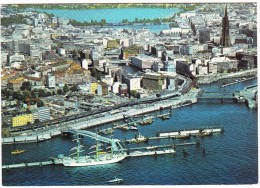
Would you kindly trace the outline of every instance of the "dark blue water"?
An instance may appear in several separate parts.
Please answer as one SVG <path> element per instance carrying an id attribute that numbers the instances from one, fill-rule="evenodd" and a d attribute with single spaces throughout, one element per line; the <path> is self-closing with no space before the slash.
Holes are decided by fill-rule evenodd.
<path id="1" fill-rule="evenodd" d="M 172 154 L 159 156 L 156 158 L 152 156 L 129 158 L 115 164 L 87 167 L 74 167 L 52 166 L 34 167 L 9 170 L 3 170 L 2 179 L 4 185 L 41 185 L 104 185 L 109 180 L 116 176 L 124 179 L 124 185 L 187 185 L 216 184 L 256 184 L 258 181 L 258 141 L 257 110 L 249 110 L 244 103 L 234 103 L 230 100 L 224 100 L 224 104 L 217 100 L 206 100 L 200 100 L 197 104 L 172 110 L 170 120 L 165 120 L 157 119 L 151 125 L 143 126 L 138 126 L 140 132 L 145 136 L 155 136 L 156 132 L 160 132 L 188 128 L 197 128 L 211 126 L 223 126 L 226 131 L 222 134 L 201 138 L 201 146 L 190 146 L 186 147 L 190 155 L 186 158 L 182 154 L 183 147 L 177 147 L 175 156 Z M 45 142 L 29 144 L 9 145 L 3 145 L 3 164 L 47 160 L 52 156 L 56 156 L 61 153 L 70 154 L 69 150 L 75 143 L 68 139 L 59 137 Z M 148 145 L 159 145 L 171 143 L 192 142 L 194 138 L 185 141 L 169 140 L 157 140 L 149 141 Z M 123 132 L 117 129 L 112 137 L 122 139 L 135 137 L 136 132 Z M 226 91 L 242 90 L 245 86 L 256 83 L 257 80 L 240 83 L 226 88 Z M 202 87 L 205 90 L 215 91 L 222 89 L 216 84 Z M 9 153 L 15 149 L 26 149 L 25 153 L 17 156 L 13 156 Z M 87 148 L 92 145 L 93 141 L 86 139 L 83 141 Z M 127 145 L 125 147 L 134 147 L 145 146 L 144 142 L 143 144 Z M 202 156 L 202 150 L 203 146 L 206 150 L 206 155 Z"/>

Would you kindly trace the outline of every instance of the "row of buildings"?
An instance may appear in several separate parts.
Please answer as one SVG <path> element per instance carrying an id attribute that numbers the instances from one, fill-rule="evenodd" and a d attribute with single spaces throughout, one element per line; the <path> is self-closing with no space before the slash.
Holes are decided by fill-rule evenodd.
<path id="1" fill-rule="evenodd" d="M 67 108 L 80 108 L 80 103 L 76 96 L 74 100 L 65 98 L 66 92 L 61 92 L 65 85 L 76 88 L 84 95 L 99 96 L 105 96 L 111 93 L 124 97 L 143 97 L 158 91 L 166 90 L 173 91 L 182 89 L 182 84 L 188 82 L 190 78 L 199 77 L 203 75 L 216 75 L 220 73 L 226 73 L 255 68 L 257 64 L 257 56 L 256 52 L 257 42 L 256 6 L 254 3 L 209 4 L 204 3 L 193 11 L 189 11 L 177 14 L 172 19 L 169 29 L 165 29 L 158 33 L 152 33 L 148 28 L 136 29 L 134 25 L 130 28 L 96 27 L 73 27 L 66 19 L 51 17 L 44 13 L 29 12 L 17 14 L 26 15 L 26 24 L 12 24 L 6 27 L 1 27 L 1 74 L 1 88 L 19 92 L 24 82 L 30 82 L 32 89 L 42 89 L 55 95 L 60 91 L 60 96 L 64 96 L 62 103 L 56 106 L 62 105 L 63 111 Z M 45 112 L 51 115 L 46 115 L 36 107 L 29 112 L 13 115 L 8 121 L 13 126 L 21 126 L 37 120 L 43 121 L 51 118 L 53 114 L 50 106 L 44 105 Z M 7 9 L 3 8 L 3 17 L 10 17 Z M 7 105 L 4 110 L 8 112 L 13 108 Z M 1 99 L 8 103 L 9 99 Z M 11 117 L 6 113 L 4 117 Z"/>

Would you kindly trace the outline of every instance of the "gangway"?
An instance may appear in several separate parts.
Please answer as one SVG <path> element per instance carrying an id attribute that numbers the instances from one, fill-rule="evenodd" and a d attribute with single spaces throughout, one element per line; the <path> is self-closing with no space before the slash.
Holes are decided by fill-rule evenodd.
<path id="1" fill-rule="evenodd" d="M 89 138 L 96 139 L 98 141 L 99 141 L 110 144 L 113 152 L 123 152 L 124 150 L 124 149 L 120 143 L 120 140 L 116 139 L 115 139 L 104 137 L 96 133 L 84 130 L 68 129 L 68 133 L 69 132 L 73 134 L 84 136 L 91 137 Z"/>

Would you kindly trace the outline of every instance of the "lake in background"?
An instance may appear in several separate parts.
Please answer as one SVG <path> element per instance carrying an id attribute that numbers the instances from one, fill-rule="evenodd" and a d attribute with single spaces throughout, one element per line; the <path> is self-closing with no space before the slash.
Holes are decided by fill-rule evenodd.
<path id="1" fill-rule="evenodd" d="M 74 19 L 81 22 L 94 20 L 101 21 L 101 19 L 106 19 L 107 24 L 108 23 L 115 23 L 120 22 L 124 19 L 128 19 L 128 21 L 134 21 L 136 17 L 137 18 L 140 19 L 147 18 L 145 19 L 164 18 L 169 17 L 181 11 L 181 9 L 175 8 L 164 9 L 162 8 L 119 8 L 117 9 L 103 9 L 87 10 L 89 9 L 83 10 L 74 10 L 52 9 L 37 9 L 35 10 L 54 14 L 57 17 Z"/>

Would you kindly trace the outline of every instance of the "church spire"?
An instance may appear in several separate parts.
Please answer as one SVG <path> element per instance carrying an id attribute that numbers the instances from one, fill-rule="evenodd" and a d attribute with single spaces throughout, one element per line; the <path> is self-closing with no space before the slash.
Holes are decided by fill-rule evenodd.
<path id="1" fill-rule="evenodd" d="M 226 5 L 224 15 L 225 19 L 226 18 L 228 17 L 227 12 L 227 3 Z"/>
<path id="2" fill-rule="evenodd" d="M 227 47 L 230 46 L 230 42 L 229 29 L 229 23 L 227 9 L 227 3 L 224 11 L 224 17 L 222 19 L 222 32 L 221 43 L 220 43 L 223 47 Z"/>

